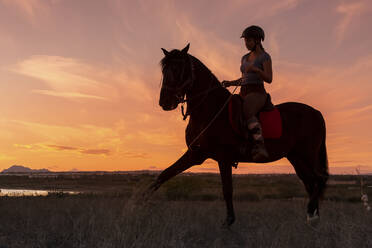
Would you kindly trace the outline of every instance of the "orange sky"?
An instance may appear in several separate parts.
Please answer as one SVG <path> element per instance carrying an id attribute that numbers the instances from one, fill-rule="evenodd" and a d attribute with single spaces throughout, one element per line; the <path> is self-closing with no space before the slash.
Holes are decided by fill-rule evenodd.
<path id="1" fill-rule="evenodd" d="M 331 173 L 355 173 L 356 168 L 372 174 L 372 133 L 370 129 L 372 118 L 372 47 L 372 34 L 368 31 L 372 22 L 372 3 L 368 1 L 307 1 L 303 0 L 263 1 L 251 0 L 213 1 L 161 1 L 77 0 L 0 0 L 0 170 L 18 164 L 34 168 L 47 168 L 54 171 L 79 170 L 118 170 L 163 169 L 172 163 L 185 151 L 184 132 L 186 124 L 182 119 L 179 109 L 171 112 L 163 112 L 158 104 L 161 79 L 159 62 L 163 56 L 161 49 L 183 48 L 189 41 L 191 45 L 189 52 L 201 60 L 221 80 L 230 80 L 239 77 L 240 57 L 247 52 L 240 38 L 241 31 L 248 25 L 257 24 L 265 29 L 267 38 L 263 44 L 272 57 L 274 76 L 273 84 L 265 86 L 275 104 L 290 101 L 304 102 L 320 110 L 324 115 L 327 126 L 327 145 Z M 294 172 L 288 161 L 284 159 L 271 164 L 240 164 L 235 173 L 264 172 Z M 217 172 L 216 162 L 209 160 L 190 171 Z"/>

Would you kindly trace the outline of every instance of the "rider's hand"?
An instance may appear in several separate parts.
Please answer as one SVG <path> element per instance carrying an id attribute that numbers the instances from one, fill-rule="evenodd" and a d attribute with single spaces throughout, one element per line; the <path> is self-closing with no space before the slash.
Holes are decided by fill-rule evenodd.
<path id="1" fill-rule="evenodd" d="M 222 80 L 222 86 L 226 88 L 227 87 L 231 86 L 231 82 L 229 81 L 224 80 L 223 82 Z"/>

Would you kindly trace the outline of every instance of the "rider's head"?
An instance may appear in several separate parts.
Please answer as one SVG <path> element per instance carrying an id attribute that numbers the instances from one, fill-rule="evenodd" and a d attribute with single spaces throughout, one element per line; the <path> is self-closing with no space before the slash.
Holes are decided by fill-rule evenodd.
<path id="1" fill-rule="evenodd" d="M 247 49 L 251 51 L 255 51 L 258 44 L 263 50 L 263 47 L 261 43 L 261 41 L 264 41 L 265 36 L 264 32 L 262 28 L 258 26 L 253 25 L 248 27 L 242 32 L 241 38 L 244 38 Z"/>

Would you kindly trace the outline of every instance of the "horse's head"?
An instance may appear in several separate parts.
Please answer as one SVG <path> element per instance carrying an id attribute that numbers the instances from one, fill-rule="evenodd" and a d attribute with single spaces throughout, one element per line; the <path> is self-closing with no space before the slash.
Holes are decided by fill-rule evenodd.
<path id="1" fill-rule="evenodd" d="M 181 50 L 177 50 L 175 49 L 169 52 L 163 48 L 162 49 L 165 56 L 161 61 L 163 78 L 161 91 L 160 94 L 159 105 L 165 110 L 172 110 L 176 108 L 178 104 L 184 101 L 185 93 L 189 90 L 192 85 L 193 81 L 191 56 L 188 55 L 189 43 L 186 47 Z"/>

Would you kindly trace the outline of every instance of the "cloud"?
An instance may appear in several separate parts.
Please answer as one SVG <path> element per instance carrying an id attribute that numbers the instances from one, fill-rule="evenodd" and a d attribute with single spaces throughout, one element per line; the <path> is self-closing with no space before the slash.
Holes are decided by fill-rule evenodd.
<path id="1" fill-rule="evenodd" d="M 0 160 L 11 160 L 15 159 L 15 157 L 7 155 L 8 154 L 0 154 Z"/>
<path id="2" fill-rule="evenodd" d="M 281 59 L 280 58 L 280 49 L 279 42 L 277 36 L 278 36 L 276 32 L 275 31 L 271 33 L 269 37 L 268 42 L 270 49 L 271 53 L 271 57 L 275 58 L 277 60 Z"/>
<path id="3" fill-rule="evenodd" d="M 79 93 L 77 92 L 62 92 L 47 90 L 32 90 L 33 93 L 41 94 L 51 96 L 61 97 L 66 98 L 84 98 L 100 100 L 109 101 L 109 99 L 107 99 L 104 97 L 97 96 Z"/>
<path id="4" fill-rule="evenodd" d="M 111 153 L 113 152 L 108 149 L 90 149 L 75 147 L 68 146 L 54 145 L 46 145 L 49 147 L 55 149 L 59 151 L 77 151 L 82 154 L 99 155 L 108 155 L 113 154 Z M 149 154 L 148 153 L 140 152 L 128 151 L 124 151 L 120 153 L 120 157 L 121 156 L 128 158 L 149 158 Z M 27 146 L 30 147 L 30 145 Z M 22 146 L 17 146 L 20 147 Z"/>
<path id="5" fill-rule="evenodd" d="M 353 19 L 359 15 L 364 11 L 365 11 L 365 4 L 362 0 L 361 2 L 343 3 L 337 6 L 336 11 L 342 15 L 343 15 L 343 17 L 337 26 L 335 30 L 337 39 L 337 43 L 340 44 L 343 40 L 346 34 L 347 30 L 351 25 L 353 21 Z"/>
<path id="6" fill-rule="evenodd" d="M 46 147 L 44 145 L 40 144 L 20 144 L 16 143 L 12 145 L 14 146 L 14 147 L 23 149 L 36 151 L 37 150 L 42 150 Z"/>
<path id="7" fill-rule="evenodd" d="M 166 146 L 177 144 L 179 140 L 177 135 L 166 133 L 166 131 L 156 130 L 146 132 L 135 130 L 128 134 L 128 127 L 123 120 L 114 123 L 114 128 L 107 128 L 91 125 L 82 125 L 74 127 L 67 126 L 49 125 L 39 123 L 19 121 L 12 121 L 13 127 L 19 124 L 22 128 L 22 133 L 32 132 L 32 136 L 37 138 L 41 142 L 26 144 L 16 143 L 12 145 L 17 148 L 40 152 L 51 151 L 51 150 L 96 155 L 114 155 L 118 157 L 146 159 L 150 158 L 149 153 L 140 151 L 142 150 L 135 147 L 144 147 L 156 144 Z M 94 144 L 100 148 L 86 148 Z M 73 144 L 75 145 L 57 145 L 61 143 Z"/>
<path id="8" fill-rule="evenodd" d="M 7 67 L 7 69 L 13 72 L 38 79 L 44 82 L 52 90 L 33 90 L 34 93 L 44 94 L 61 97 L 73 97 L 98 99 L 102 100 L 107 98 L 99 95 L 103 92 L 113 92 L 112 88 L 96 79 L 98 77 L 103 76 L 106 72 L 98 69 L 88 64 L 82 62 L 76 59 L 56 56 L 35 55 L 15 65 Z"/>
<path id="9" fill-rule="evenodd" d="M 48 145 L 48 147 L 54 148 L 58 150 L 78 150 L 78 148 L 68 146 L 52 145 Z"/>
<path id="10" fill-rule="evenodd" d="M 221 79 L 230 78 L 239 76 L 240 72 L 238 69 L 241 61 L 235 59 L 241 57 L 241 47 L 226 41 L 218 37 L 214 33 L 201 29 L 193 24 L 185 17 L 181 18 L 178 18 L 176 22 L 178 29 L 178 39 L 181 41 L 189 40 L 191 44 L 190 47 L 190 53 L 192 54 L 202 61 L 215 75 Z M 225 53 L 229 50 L 228 54 Z M 214 43 L 211 43 L 212 39 Z M 184 48 L 181 47 L 177 49 Z"/>
<path id="11" fill-rule="evenodd" d="M 4 5 L 12 7 L 18 10 L 22 17 L 26 18 L 28 20 L 33 24 L 37 23 L 36 22 L 36 19 L 40 17 L 41 16 L 49 15 L 50 11 L 49 4 L 48 6 L 48 1 L 40 0 L 0 0 L 0 2 Z"/>
<path id="12" fill-rule="evenodd" d="M 284 0 L 280 1 L 264 1 L 266 2 L 258 1 L 256 2 L 257 6 L 252 6 L 252 9 L 255 9 L 254 14 L 251 18 L 254 20 L 258 20 L 264 18 L 268 18 L 276 15 L 283 12 L 283 11 L 287 11 L 296 8 L 301 1 L 302 0 Z M 247 5 L 252 5 L 246 1 L 245 1 L 243 2 Z"/>
<path id="13" fill-rule="evenodd" d="M 110 154 L 110 150 L 106 149 L 86 149 L 79 151 L 84 154 L 102 155 L 108 155 Z"/>
<path id="14" fill-rule="evenodd" d="M 78 125 L 74 126 L 58 125 L 46 124 L 34 122 L 21 121 L 17 120 L 10 121 L 8 126 L 15 132 L 20 132 L 24 136 L 28 136 L 33 137 L 33 140 L 38 140 L 35 142 L 30 142 L 31 145 L 20 145 L 16 143 L 15 146 L 17 147 L 29 149 L 54 149 L 58 148 L 61 149 L 65 148 L 69 149 L 73 147 L 77 149 L 89 147 L 93 144 L 97 147 L 107 149 L 114 150 L 121 145 L 119 134 L 111 128 L 94 125 Z M 74 144 L 66 146 L 57 144 Z"/>
<path id="15" fill-rule="evenodd" d="M 57 56 L 35 55 L 14 65 L 5 67 L 8 71 L 41 80 L 50 89 L 35 89 L 31 90 L 32 93 L 64 98 L 69 99 L 83 99 L 99 100 L 119 104 L 125 103 L 121 106 L 133 111 L 144 106 L 153 107 L 156 103 L 156 98 L 158 95 L 158 90 L 153 82 L 159 82 L 153 79 L 155 75 L 149 75 L 149 68 L 145 74 L 141 66 L 129 65 L 128 62 L 118 62 L 119 66 L 107 67 L 100 65 L 90 64 L 79 59 Z M 160 74 L 160 70 L 157 70 L 157 74 Z M 130 108 L 127 103 L 131 103 Z"/>
<path id="16" fill-rule="evenodd" d="M 144 79 L 141 78 L 137 76 L 130 75 L 129 73 L 123 72 L 118 74 L 120 75 L 115 76 L 116 80 L 119 84 L 117 86 L 123 99 L 125 99 L 127 103 L 128 102 L 133 101 L 137 103 L 145 103 L 154 102 L 155 98 L 155 92 L 145 83 Z"/>
<path id="17" fill-rule="evenodd" d="M 51 150 L 48 148 L 59 151 L 76 151 L 82 154 L 102 155 L 108 155 L 111 153 L 110 150 L 106 149 L 89 149 L 76 147 L 59 145 L 39 144 L 26 144 L 28 145 L 20 144 L 14 144 L 15 147 L 33 150 L 40 150 L 44 149 Z"/>

